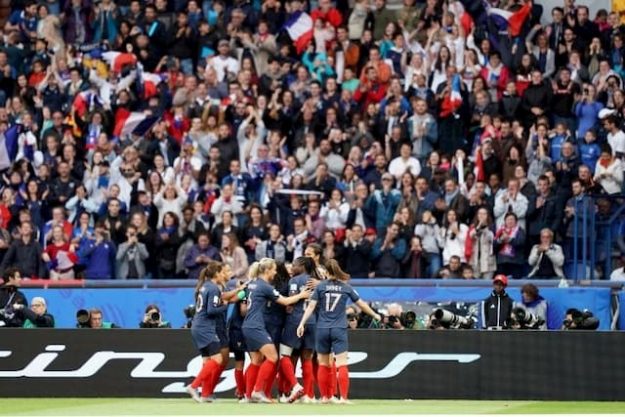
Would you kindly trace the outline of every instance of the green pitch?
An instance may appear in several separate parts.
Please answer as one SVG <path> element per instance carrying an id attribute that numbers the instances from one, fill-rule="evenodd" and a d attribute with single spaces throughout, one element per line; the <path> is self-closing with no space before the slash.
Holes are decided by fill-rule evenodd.
<path id="1" fill-rule="evenodd" d="M 461 415 L 472 414 L 578 414 L 625 413 L 625 402 L 552 402 L 530 401 L 466 401 L 432 400 L 399 401 L 379 400 L 356 400 L 354 405 L 279 405 L 238 404 L 233 400 L 222 400 L 212 404 L 197 404 L 188 399 L 118 399 L 26 398 L 24 399 L 0 399 L 0 415 L 21 416 L 178 416 L 205 415 L 215 416 L 270 415 L 326 415 L 339 416 L 344 415 L 441 414 Z"/>

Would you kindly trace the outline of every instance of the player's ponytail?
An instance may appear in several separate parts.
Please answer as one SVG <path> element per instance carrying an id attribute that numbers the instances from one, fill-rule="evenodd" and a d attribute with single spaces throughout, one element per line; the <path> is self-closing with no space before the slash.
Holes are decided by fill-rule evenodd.
<path id="1" fill-rule="evenodd" d="M 326 269 L 328 273 L 329 277 L 328 279 L 332 280 L 345 281 L 349 280 L 350 275 L 343 271 L 335 259 L 329 259 L 326 263 Z"/>
<path id="2" fill-rule="evenodd" d="M 253 262 L 250 266 L 248 270 L 248 278 L 251 280 L 255 279 L 258 277 L 259 273 L 259 262 Z"/>

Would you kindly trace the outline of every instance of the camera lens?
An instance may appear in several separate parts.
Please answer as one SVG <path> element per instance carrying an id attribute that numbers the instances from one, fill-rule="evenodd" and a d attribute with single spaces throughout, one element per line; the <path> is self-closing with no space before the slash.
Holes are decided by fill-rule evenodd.
<path id="1" fill-rule="evenodd" d="M 89 312 L 85 309 L 80 309 L 82 310 L 78 310 L 77 313 L 76 318 L 77 316 L 77 322 L 82 325 L 83 324 L 87 324 L 89 321 Z"/>
<path id="2" fill-rule="evenodd" d="M 161 316 L 159 312 L 152 312 L 150 316 L 151 320 L 154 321 L 159 321 Z"/>

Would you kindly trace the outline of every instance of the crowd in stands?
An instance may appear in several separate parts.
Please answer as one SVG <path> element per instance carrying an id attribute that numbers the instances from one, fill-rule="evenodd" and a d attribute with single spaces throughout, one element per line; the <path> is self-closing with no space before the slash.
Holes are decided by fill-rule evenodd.
<path id="1" fill-rule="evenodd" d="M 195 278 L 212 258 L 230 264 L 236 276 L 245 277 L 249 262 L 265 257 L 289 262 L 310 246 L 325 258 L 335 258 L 352 277 L 491 278 L 498 272 L 510 277 L 562 278 L 575 254 L 587 253 L 590 240 L 580 238 L 594 215 L 608 217 L 623 202 L 614 197 L 623 193 L 625 95 L 624 91 L 625 15 L 601 9 L 592 17 L 587 6 L 567 0 L 551 10 L 525 0 L 454 1 L 450 0 L 350 1 L 204 0 L 48 0 L 14 0 L 0 40 L 0 162 L 2 188 L 0 206 L 0 272 L 17 267 L 24 277 L 71 279 Z"/>

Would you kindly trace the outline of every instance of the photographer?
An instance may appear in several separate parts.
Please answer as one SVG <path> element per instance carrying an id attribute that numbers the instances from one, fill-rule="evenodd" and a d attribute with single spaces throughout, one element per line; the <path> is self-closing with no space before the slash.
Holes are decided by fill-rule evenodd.
<path id="1" fill-rule="evenodd" d="M 158 306 L 154 304 L 146 306 L 145 314 L 143 318 L 143 321 L 139 323 L 139 327 L 143 329 L 150 328 L 171 328 L 171 324 L 163 319 L 162 315 Z"/>
<path id="2" fill-rule="evenodd" d="M 532 284 L 525 284 L 521 289 L 522 301 L 519 303 L 514 303 L 515 310 L 518 308 L 522 308 L 525 312 L 524 317 L 534 317 L 535 323 L 520 323 L 514 328 L 530 328 L 542 330 L 547 330 L 547 326 L 546 322 L 548 305 L 546 300 L 541 296 L 540 296 L 538 288 Z"/>
<path id="3" fill-rule="evenodd" d="M 509 328 L 513 304 L 513 300 L 508 295 L 505 290 L 508 283 L 508 278 L 504 275 L 499 274 L 493 278 L 493 290 L 491 294 L 487 299 L 483 301 L 482 308 L 482 315 L 485 326 L 485 328 L 493 330 L 499 330 Z"/>
<path id="4" fill-rule="evenodd" d="M 105 329 L 108 328 L 120 328 L 115 323 L 103 321 L 103 315 L 101 310 L 97 308 L 93 308 L 89 310 L 82 309 L 77 311 L 77 328 Z"/>
<path id="5" fill-rule="evenodd" d="M 582 311 L 572 308 L 567 310 L 565 319 L 563 322 L 562 330 L 595 330 L 599 327 L 600 323 L 599 319 L 594 317 L 593 313 L 587 310 Z"/>
<path id="6" fill-rule="evenodd" d="M 14 306 L 28 306 L 28 302 L 24 294 L 16 288 L 19 287 L 21 279 L 20 271 L 15 268 L 10 268 L 5 271 L 5 280 L 0 289 L 0 327 L 22 327 L 24 322 L 23 316 L 16 314 Z"/>
<path id="7" fill-rule="evenodd" d="M 47 307 L 45 299 L 42 297 L 33 297 L 30 308 L 23 304 L 14 304 L 15 315 L 19 318 L 23 320 L 22 328 L 54 328 L 55 324 L 54 317 L 47 312 Z"/>
<path id="8" fill-rule="evenodd" d="M 540 233 L 540 243 L 533 246 L 529 256 L 529 264 L 532 268 L 527 277 L 546 279 L 559 278 L 564 278 L 563 268 L 564 262 L 564 254 L 561 246 L 553 243 L 553 231 L 547 228 L 543 228 Z"/>

